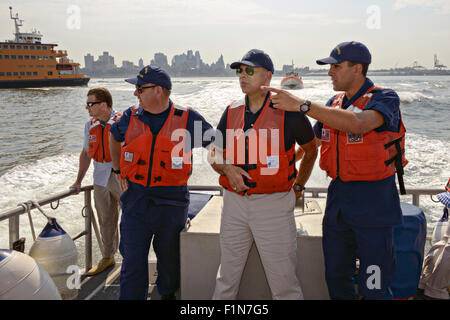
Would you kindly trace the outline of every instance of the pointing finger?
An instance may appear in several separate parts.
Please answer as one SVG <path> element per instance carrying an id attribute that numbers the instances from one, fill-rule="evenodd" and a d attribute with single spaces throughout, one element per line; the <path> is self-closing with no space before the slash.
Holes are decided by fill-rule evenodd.
<path id="1" fill-rule="evenodd" d="M 275 88 L 267 86 L 261 86 L 262 91 L 263 90 L 267 90 L 277 93 L 281 93 L 284 91 L 276 88 Z"/>

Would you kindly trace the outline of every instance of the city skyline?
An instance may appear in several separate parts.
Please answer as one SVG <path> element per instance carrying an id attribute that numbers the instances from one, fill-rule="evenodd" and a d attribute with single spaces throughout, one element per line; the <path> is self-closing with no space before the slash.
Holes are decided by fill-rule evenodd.
<path id="1" fill-rule="evenodd" d="M 137 0 L 94 1 L 76 0 L 69 2 L 57 0 L 36 1 L 28 0 L 16 0 L 0 7 L 0 37 L 2 41 L 13 39 L 14 25 L 9 16 L 8 5 L 13 6 L 13 13 L 19 13 L 19 18 L 25 21 L 20 32 L 28 32 L 35 28 L 43 34 L 43 43 L 58 43 L 58 49 L 67 50 L 71 59 L 84 65 L 84 56 L 88 51 L 95 56 L 107 51 L 119 61 L 127 60 L 137 64 L 140 57 L 148 63 L 156 53 L 163 52 L 170 58 L 188 50 L 200 50 L 204 63 L 213 64 L 221 54 L 226 65 L 240 59 L 248 49 L 257 48 L 265 50 L 272 58 L 276 69 L 280 70 L 283 65 L 293 62 L 299 67 L 308 66 L 318 70 L 315 60 L 327 56 L 333 47 L 341 42 L 351 40 L 361 41 L 368 46 L 373 56 L 372 69 L 379 69 L 412 66 L 415 61 L 427 68 L 433 67 L 433 58 L 436 53 L 443 64 L 450 66 L 450 0 L 398 0 L 334 2 L 330 0 L 311 2 L 280 0 L 275 3 L 267 0 L 252 1 L 224 0 L 169 0 L 164 2 Z"/>

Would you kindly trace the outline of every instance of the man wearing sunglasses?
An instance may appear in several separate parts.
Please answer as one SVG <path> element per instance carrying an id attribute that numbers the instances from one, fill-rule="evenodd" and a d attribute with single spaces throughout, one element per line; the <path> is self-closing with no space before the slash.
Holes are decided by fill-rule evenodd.
<path id="1" fill-rule="evenodd" d="M 79 158 L 79 166 L 77 178 L 75 182 L 70 188 L 76 189 L 78 194 L 80 192 L 81 184 L 92 160 L 94 160 L 94 170 L 93 174 L 94 182 L 94 200 L 99 222 L 103 248 L 102 253 L 103 257 L 98 264 L 88 271 L 87 275 L 95 275 L 115 264 L 114 255 L 117 251 L 119 239 L 118 228 L 118 222 L 121 190 L 117 181 L 111 173 L 113 167 L 109 149 L 109 133 L 111 125 L 120 119 L 121 113 L 117 112 L 112 109 L 112 98 L 110 92 L 105 88 L 94 88 L 89 90 L 87 97 L 86 108 L 92 118 L 85 125 L 84 145 Z"/>
<path id="2" fill-rule="evenodd" d="M 313 131 L 309 120 L 303 115 L 276 110 L 272 105 L 270 92 L 259 87 L 270 83 L 274 69 L 270 56 L 260 50 L 252 49 L 239 61 L 231 64 L 231 68 L 236 69 L 241 89 L 246 96 L 231 103 L 224 112 L 217 128 L 214 146 L 212 167 L 220 174 L 219 183 L 225 188 L 224 193 L 220 235 L 221 259 L 213 299 L 236 299 L 243 270 L 253 241 L 257 246 L 270 288 L 273 299 L 302 299 L 303 295 L 296 274 L 296 227 L 294 217 L 294 209 L 296 201 L 301 195 L 312 170 L 317 154 Z M 295 164 L 295 143 L 300 145 L 304 153 L 300 166 L 298 176 Z"/>
<path id="3" fill-rule="evenodd" d="M 194 138 L 194 127 L 201 126 L 202 138 L 206 131 L 212 129 L 211 125 L 197 112 L 191 108 L 177 105 L 169 98 L 172 87 L 171 79 L 165 71 L 157 67 L 145 66 L 136 77 L 124 80 L 136 86 L 134 93 L 140 103 L 125 111 L 122 117 L 111 129 L 110 144 L 114 170 L 124 192 L 121 198 L 123 209 L 120 227 L 121 237 L 119 248 L 123 258 L 120 280 L 120 292 L 119 299 L 134 300 L 146 299 L 148 294 L 148 256 L 151 242 L 153 238 L 153 246 L 157 259 L 157 288 L 163 300 L 175 298 L 175 293 L 179 287 L 179 233 L 184 228 L 187 218 L 189 199 L 187 182 L 192 172 L 192 148 L 207 147 L 210 142 Z"/>

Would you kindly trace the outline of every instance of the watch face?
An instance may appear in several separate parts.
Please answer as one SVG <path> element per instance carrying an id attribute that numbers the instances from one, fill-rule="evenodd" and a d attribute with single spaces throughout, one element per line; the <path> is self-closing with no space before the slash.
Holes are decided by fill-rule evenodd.
<path id="1" fill-rule="evenodd" d="M 300 111 L 304 113 L 308 112 L 310 109 L 311 102 L 309 100 L 305 100 L 303 104 L 300 105 Z"/>

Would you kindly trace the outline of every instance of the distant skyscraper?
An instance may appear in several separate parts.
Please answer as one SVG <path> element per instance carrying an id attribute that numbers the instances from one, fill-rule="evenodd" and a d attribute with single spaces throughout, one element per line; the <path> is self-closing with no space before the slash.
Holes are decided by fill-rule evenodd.
<path id="1" fill-rule="evenodd" d="M 139 60 L 139 67 L 141 70 L 144 66 L 143 60 L 141 57 Z"/>
<path id="2" fill-rule="evenodd" d="M 165 54 L 161 53 L 155 53 L 154 55 L 154 59 L 149 63 L 153 66 L 156 66 L 166 70 L 169 68 L 167 57 Z"/>
<path id="3" fill-rule="evenodd" d="M 115 64 L 114 63 L 114 57 L 109 55 L 109 52 L 103 52 L 103 55 L 99 56 L 97 63 L 99 66 L 107 70 L 110 70 L 116 68 Z"/>
<path id="4" fill-rule="evenodd" d="M 89 70 L 92 70 L 93 68 L 94 62 L 94 58 L 89 52 L 84 58 L 85 64 L 85 68 Z"/>

